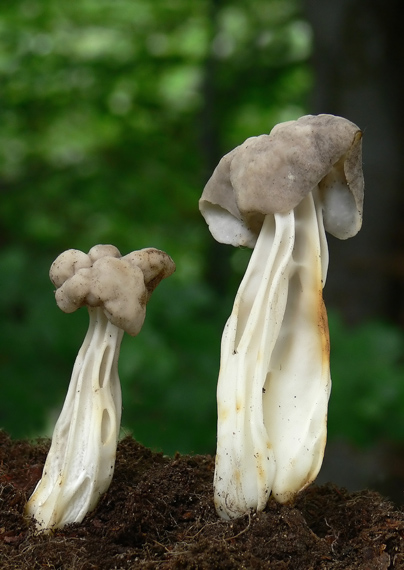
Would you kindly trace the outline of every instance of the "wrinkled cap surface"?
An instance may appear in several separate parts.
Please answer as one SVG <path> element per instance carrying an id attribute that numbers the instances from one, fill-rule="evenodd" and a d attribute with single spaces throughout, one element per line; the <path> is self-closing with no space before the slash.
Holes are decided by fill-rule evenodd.
<path id="1" fill-rule="evenodd" d="M 139 333 L 145 319 L 146 305 L 153 290 L 163 278 L 167 277 L 175 271 L 175 264 L 165 252 L 152 248 L 135 251 L 122 258 L 118 249 L 110 245 L 99 245 L 92 248 L 88 254 L 73 249 L 63 252 L 53 263 L 50 270 L 50 277 L 57 289 L 55 295 L 59 308 L 67 313 L 73 312 L 81 306 L 102 307 L 110 322 L 133 336 Z"/>
<path id="2" fill-rule="evenodd" d="M 222 158 L 205 187 L 199 203 L 200 210 L 208 224 L 211 232 L 217 241 L 234 245 L 254 246 L 266 214 L 285 213 L 293 209 L 318 185 L 323 202 L 324 222 L 326 230 L 342 240 L 354 235 L 359 231 L 362 221 L 363 195 L 364 184 L 362 171 L 361 132 L 357 126 L 344 118 L 331 115 L 308 115 L 296 120 L 276 125 L 269 134 L 250 138 Z"/>

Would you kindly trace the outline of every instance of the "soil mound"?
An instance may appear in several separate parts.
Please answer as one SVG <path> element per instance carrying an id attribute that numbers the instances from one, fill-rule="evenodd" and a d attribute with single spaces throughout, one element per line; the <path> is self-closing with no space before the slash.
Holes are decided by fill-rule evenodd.
<path id="1" fill-rule="evenodd" d="M 109 490 L 101 499 L 96 509 L 80 524 L 68 526 L 51 534 L 36 534 L 34 525 L 23 517 L 24 505 L 40 476 L 49 445 L 49 441 L 13 441 L 4 432 L 0 432 L 0 570 L 26 570 L 47 569 L 67 570 L 186 569 L 211 570 L 215 569 L 326 570 L 358 569 L 363 570 L 381 570 L 404 568 L 404 513 L 375 491 L 349 492 L 330 484 L 322 486 L 313 485 L 301 493 L 293 504 L 281 505 L 271 500 L 264 512 L 245 516 L 232 522 L 220 521 L 214 511 L 212 489 L 214 459 L 210 456 L 177 456 L 169 458 L 149 450 L 139 444 L 130 436 L 119 442 L 114 479 Z"/>

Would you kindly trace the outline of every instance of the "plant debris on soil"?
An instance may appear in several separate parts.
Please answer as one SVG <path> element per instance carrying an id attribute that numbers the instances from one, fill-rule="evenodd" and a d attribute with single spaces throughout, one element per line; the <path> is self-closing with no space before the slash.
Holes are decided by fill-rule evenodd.
<path id="1" fill-rule="evenodd" d="M 50 441 L 14 441 L 0 431 L 0 570 L 67 569 L 71 570 L 182 569 L 238 569 L 302 570 L 339 569 L 381 570 L 404 568 L 404 513 L 375 491 L 350 492 L 332 485 L 312 486 L 300 493 L 293 504 L 282 505 L 270 500 L 266 509 L 229 522 L 218 519 L 214 508 L 212 487 L 215 458 L 203 455 L 166 457 L 144 447 L 128 436 L 119 443 L 114 477 L 111 485 L 93 512 L 89 513 L 81 524 L 71 525 L 48 534 L 36 532 L 34 522 L 23 519 L 24 506 L 40 477 Z"/>

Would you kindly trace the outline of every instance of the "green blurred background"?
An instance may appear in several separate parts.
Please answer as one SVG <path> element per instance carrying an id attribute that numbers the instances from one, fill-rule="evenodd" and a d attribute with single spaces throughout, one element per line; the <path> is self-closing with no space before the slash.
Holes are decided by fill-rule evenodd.
<path id="1" fill-rule="evenodd" d="M 158 286 L 148 306 L 145 325 L 137 338 L 124 337 L 120 360 L 120 374 L 123 392 L 123 427 L 145 445 L 168 452 L 214 453 L 216 426 L 215 394 L 221 333 L 251 252 L 215 244 L 198 210 L 198 200 L 204 185 L 221 156 L 248 137 L 270 131 L 275 124 L 311 112 L 334 112 L 355 120 L 365 131 L 364 145 L 374 151 L 379 119 L 373 114 L 372 99 L 362 95 L 362 106 L 344 95 L 372 86 L 377 90 L 382 78 L 366 72 L 363 53 L 377 66 L 377 55 L 346 44 L 346 36 L 335 33 L 336 20 L 331 20 L 328 36 L 316 18 L 320 6 L 335 10 L 330 2 L 287 0 L 115 0 L 73 0 L 63 3 L 50 0 L 5 0 L 0 11 L 0 425 L 16 438 L 50 434 L 65 396 L 73 363 L 88 326 L 85 309 L 67 316 L 57 308 L 47 271 L 55 257 L 68 247 L 87 251 L 97 243 L 113 243 L 124 254 L 149 245 L 167 251 L 176 262 L 177 272 Z M 390 231 L 379 239 L 380 222 L 372 200 L 380 190 L 371 185 L 382 179 L 384 200 L 395 216 L 400 210 L 401 186 L 397 184 L 399 166 L 387 176 L 379 153 L 379 160 L 365 159 L 365 168 L 377 170 L 369 187 L 369 228 L 364 235 L 340 246 L 331 241 L 329 292 L 333 388 L 330 406 L 330 438 L 344 437 L 363 446 L 381 438 L 404 440 L 404 387 L 401 249 L 390 244 L 402 244 L 397 224 L 382 216 Z M 353 33 L 371 43 L 369 30 L 360 18 Z M 388 24 L 378 20 L 376 11 L 371 22 L 387 32 Z M 379 106 L 397 111 L 392 100 L 381 99 Z M 394 148 L 394 132 L 384 138 Z M 356 76 L 354 62 L 364 76 Z M 347 71 L 338 76 L 333 67 Z"/>

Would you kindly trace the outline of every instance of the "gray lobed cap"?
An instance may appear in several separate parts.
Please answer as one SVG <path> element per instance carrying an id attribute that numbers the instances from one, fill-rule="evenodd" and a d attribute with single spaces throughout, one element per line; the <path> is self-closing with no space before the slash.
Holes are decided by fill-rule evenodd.
<path id="1" fill-rule="evenodd" d="M 318 185 L 323 202 L 324 223 L 326 230 L 340 239 L 352 237 L 360 230 L 362 219 L 364 181 L 362 171 L 362 133 L 356 125 L 344 118 L 326 114 L 304 116 L 297 120 L 276 125 L 269 134 L 250 138 L 222 158 L 205 187 L 199 203 L 200 210 L 206 221 L 213 236 L 218 242 L 254 247 L 265 216 L 271 213 L 285 213 L 293 209 Z"/>
<path id="2" fill-rule="evenodd" d="M 146 305 L 153 291 L 161 280 L 171 275 L 175 270 L 175 264 L 168 254 L 155 248 L 147 248 L 135 251 L 122 257 L 118 249 L 112 245 L 101 244 L 93 247 L 87 254 L 79 250 L 71 249 L 60 254 L 51 266 L 50 273 L 51 280 L 57 288 L 55 295 L 57 304 L 62 311 L 70 313 L 85 305 L 92 307 L 102 307 L 105 315 L 111 323 L 133 336 L 137 335 L 142 327 L 145 317 Z"/>

